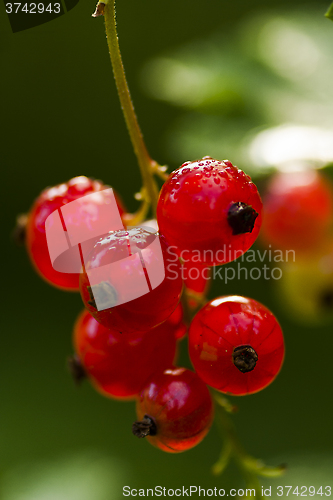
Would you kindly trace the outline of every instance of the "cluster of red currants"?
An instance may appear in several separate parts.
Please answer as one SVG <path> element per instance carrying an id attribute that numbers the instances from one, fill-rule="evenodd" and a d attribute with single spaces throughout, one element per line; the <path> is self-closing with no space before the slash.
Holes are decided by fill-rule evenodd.
<path id="1" fill-rule="evenodd" d="M 188 271 L 230 262 L 248 250 L 258 235 L 261 223 L 262 203 L 256 187 L 245 173 L 227 161 L 219 161 L 206 157 L 198 161 L 185 163 L 170 175 L 161 189 L 157 207 L 158 231 L 144 227 L 126 227 L 126 213 L 119 196 L 115 195 L 125 227 L 101 235 L 92 243 L 80 273 L 64 273 L 55 270 L 50 259 L 44 222 L 55 211 L 74 201 L 93 193 L 100 193 L 86 204 L 79 205 L 70 222 L 72 227 L 86 219 L 91 223 L 97 220 L 105 202 L 102 192 L 109 192 L 101 182 L 82 177 L 74 178 L 67 183 L 45 190 L 36 201 L 29 215 L 26 230 L 26 243 L 31 260 L 42 277 L 52 284 L 64 290 L 80 290 L 85 307 L 74 327 L 74 355 L 71 364 L 77 378 L 88 376 L 95 388 L 104 395 L 118 399 L 136 399 L 138 421 L 133 424 L 133 433 L 139 437 L 146 437 L 154 445 L 168 452 L 180 452 L 195 446 L 207 433 L 213 420 L 214 408 L 212 397 L 207 385 L 223 393 L 241 395 L 255 393 L 270 384 L 278 374 L 284 358 L 284 342 L 281 329 L 275 317 L 266 307 L 252 299 L 238 296 L 219 297 L 207 303 L 197 313 L 189 326 L 189 353 L 195 372 L 175 365 L 177 345 L 188 329 L 180 300 L 183 293 L 184 305 L 193 307 L 197 304 L 186 299 L 206 295 L 207 279 L 200 271 L 196 280 Z M 68 219 L 62 218 L 63 231 L 67 231 Z"/>

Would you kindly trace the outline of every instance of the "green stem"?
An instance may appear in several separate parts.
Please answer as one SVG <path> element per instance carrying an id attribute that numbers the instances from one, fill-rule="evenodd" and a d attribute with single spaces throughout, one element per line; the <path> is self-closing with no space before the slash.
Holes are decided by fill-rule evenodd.
<path id="1" fill-rule="evenodd" d="M 281 476 L 285 470 L 285 466 L 272 467 L 268 467 L 260 461 L 248 455 L 239 441 L 234 424 L 230 418 L 228 413 L 233 411 L 233 406 L 228 403 L 225 398 L 218 394 L 214 390 L 213 395 L 217 405 L 218 417 L 217 422 L 224 436 L 225 443 L 218 461 L 213 467 L 213 473 L 219 474 L 227 467 L 230 457 L 234 458 L 244 477 L 248 488 L 255 489 L 257 498 L 261 498 L 261 487 L 257 476 L 270 477 L 276 477 Z"/>
<path id="2" fill-rule="evenodd" d="M 129 133 L 132 144 L 138 161 L 144 187 L 155 214 L 158 198 L 158 191 L 157 186 L 153 177 L 153 170 L 156 169 L 156 162 L 152 160 L 148 152 L 140 129 L 131 98 L 125 74 L 120 51 L 116 26 L 115 7 L 115 1 L 111 1 L 105 4 L 104 11 L 105 25 L 110 56 L 119 97 L 123 113 Z"/>

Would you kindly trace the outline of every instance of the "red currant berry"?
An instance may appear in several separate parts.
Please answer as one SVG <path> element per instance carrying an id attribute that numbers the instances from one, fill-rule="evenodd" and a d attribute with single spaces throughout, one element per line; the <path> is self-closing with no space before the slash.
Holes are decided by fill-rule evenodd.
<path id="1" fill-rule="evenodd" d="M 274 176 L 269 184 L 264 200 L 265 215 L 262 228 L 261 237 L 265 244 L 270 244 L 277 249 L 293 249 L 304 252 L 312 251 L 326 238 L 328 229 L 332 222 L 332 213 L 333 201 L 332 188 L 327 182 L 317 171 L 305 171 L 286 173 L 280 173 Z"/>
<path id="2" fill-rule="evenodd" d="M 168 318 L 175 309 L 179 301 L 183 286 L 180 264 L 176 256 L 169 252 L 169 248 L 165 240 L 156 233 L 149 232 L 142 228 L 138 227 L 123 231 L 114 231 L 102 238 L 96 243 L 85 264 L 85 269 L 80 278 L 80 289 L 83 301 L 86 307 L 98 322 L 121 333 L 131 333 L 144 332 L 160 324 Z"/>
<path id="3" fill-rule="evenodd" d="M 111 329 L 106 328 L 95 320 L 87 311 L 82 311 L 75 325 L 73 339 L 75 352 L 79 359 L 79 363 L 98 391 L 107 396 L 117 398 L 132 398 L 140 392 L 148 378 L 157 370 L 161 370 L 173 364 L 176 353 L 177 338 L 181 321 L 175 322 L 171 316 L 164 323 L 149 331 L 142 334 L 130 335 L 122 335 Z"/>
<path id="4" fill-rule="evenodd" d="M 205 156 L 202 160 L 183 164 L 180 168 L 173 172 L 162 188 L 157 207 L 157 219 L 160 231 L 166 238 L 169 244 L 177 247 L 180 257 L 184 251 L 184 259 L 199 260 L 208 265 L 222 264 L 234 260 L 248 250 L 257 237 L 261 223 L 262 203 L 256 187 L 251 181 L 250 177 L 227 161 L 219 161 Z"/>
<path id="5" fill-rule="evenodd" d="M 99 181 L 92 180 L 84 176 L 80 176 L 72 179 L 66 183 L 50 188 L 45 189 L 36 200 L 28 216 L 28 221 L 26 229 L 26 242 L 28 253 L 34 266 L 39 274 L 50 284 L 62 289 L 75 291 L 79 291 L 79 273 L 63 273 L 55 270 L 52 265 L 49 254 L 46 237 L 45 222 L 49 215 L 56 210 L 65 205 L 86 195 L 104 190 L 108 187 L 104 185 Z M 92 208 L 98 217 L 98 200 L 94 200 L 94 206 Z M 117 200 L 120 216 L 124 211 L 118 196 Z M 77 214 L 77 221 L 85 214 Z M 104 199 L 101 196 L 100 203 L 104 203 Z"/>
<path id="6" fill-rule="evenodd" d="M 198 312 L 190 326 L 189 335 L 189 351 L 191 360 L 195 369 L 204 382 L 222 392 L 237 395 L 244 395 L 257 392 L 269 385 L 276 377 L 282 365 L 284 354 L 284 341 L 281 329 L 275 317 L 266 307 L 252 299 L 235 296 L 217 298 L 210 302 Z"/>
<path id="7" fill-rule="evenodd" d="M 133 424 L 133 432 L 138 438 L 146 437 L 151 444 L 165 451 L 173 453 L 182 452 L 195 446 L 205 437 L 212 423 L 214 410 L 211 396 L 209 390 L 196 373 L 184 368 L 165 369 L 164 372 L 156 372 L 150 379 L 137 400 L 137 416 L 139 420 Z"/>

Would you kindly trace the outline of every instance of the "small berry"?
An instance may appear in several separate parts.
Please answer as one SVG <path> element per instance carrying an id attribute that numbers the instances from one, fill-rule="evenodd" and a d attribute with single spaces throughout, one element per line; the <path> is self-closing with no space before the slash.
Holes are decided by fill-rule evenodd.
<path id="1" fill-rule="evenodd" d="M 319 172 L 313 170 L 307 171 L 280 173 L 274 176 L 270 182 L 263 200 L 264 204 L 264 215 L 262 229 L 260 236 L 266 245 L 270 244 L 275 248 L 283 250 L 288 249 L 294 249 L 305 253 L 314 250 L 326 238 L 328 229 L 332 222 L 333 195 L 332 188 Z"/>
<path id="2" fill-rule="evenodd" d="M 186 258 L 204 263 L 208 265 L 216 265 L 230 262 L 241 256 L 254 242 L 258 235 L 261 223 L 262 203 L 256 187 L 251 181 L 250 177 L 226 160 L 222 161 L 215 160 L 209 157 L 205 157 L 201 160 L 184 164 L 172 173 L 162 188 L 157 207 L 157 219 L 160 231 L 166 238 L 170 245 L 177 247 L 178 254 L 182 257 L 182 252 L 186 253 Z"/>
<path id="3" fill-rule="evenodd" d="M 95 320 L 85 309 L 77 320 L 74 328 L 73 341 L 76 357 L 79 362 L 75 363 L 75 368 L 80 365 L 98 391 L 109 397 L 125 399 L 132 398 L 140 392 L 148 378 L 157 370 L 161 370 L 173 364 L 176 354 L 176 346 L 181 324 L 183 324 L 182 319 L 176 323 L 172 316 L 163 323 L 152 330 L 141 334 L 129 335 L 121 335 L 117 331 L 106 328 Z M 81 379 L 81 372 L 77 371 Z"/>
<path id="4" fill-rule="evenodd" d="M 222 392 L 237 395 L 251 394 L 260 391 L 273 381 L 281 368 L 284 356 L 284 341 L 281 329 L 274 315 L 263 305 L 252 299 L 235 296 L 217 298 L 210 302 L 198 312 L 190 326 L 189 335 L 189 351 L 191 360 L 195 369 L 204 382 Z"/>
<path id="5" fill-rule="evenodd" d="M 80 291 L 85 306 L 98 322 L 121 333 L 133 333 L 144 332 L 160 324 L 168 318 L 175 309 L 179 301 L 183 285 L 180 264 L 177 258 L 171 253 L 165 240 L 156 233 L 149 232 L 142 228 L 138 227 L 123 231 L 112 231 L 96 243 L 85 264 L 85 268 L 80 278 Z"/>
<path id="6" fill-rule="evenodd" d="M 214 410 L 211 396 L 209 390 L 196 373 L 184 368 L 173 368 L 158 372 L 152 376 L 138 398 L 136 406 L 138 421 L 133 424 L 133 434 L 141 438 L 145 437 L 153 445 L 165 451 L 173 453 L 182 452 L 195 446 L 205 437 L 212 423 Z"/>
<path id="7" fill-rule="evenodd" d="M 39 274 L 50 284 L 65 290 L 79 291 L 79 273 L 65 273 L 57 271 L 53 268 L 50 258 L 48 248 L 46 237 L 45 222 L 49 215 L 56 210 L 69 203 L 91 193 L 103 191 L 108 187 L 104 185 L 99 181 L 92 180 L 84 176 L 80 176 L 72 179 L 66 183 L 61 184 L 54 187 L 45 189 L 36 200 L 28 216 L 28 222 L 26 228 L 26 242 L 28 253 L 32 263 Z M 116 196 L 120 215 L 122 215 L 124 210 L 117 194 Z M 98 202 L 96 199 L 92 208 L 98 216 Z M 77 221 L 80 221 L 80 216 L 84 217 L 84 214 L 77 214 Z M 101 197 L 99 202 L 104 203 L 104 199 Z"/>

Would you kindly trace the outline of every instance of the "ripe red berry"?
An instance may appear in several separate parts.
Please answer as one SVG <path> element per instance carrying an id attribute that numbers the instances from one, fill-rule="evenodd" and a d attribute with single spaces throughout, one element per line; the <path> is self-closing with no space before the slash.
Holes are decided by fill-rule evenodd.
<path id="1" fill-rule="evenodd" d="M 40 275 L 50 284 L 62 289 L 74 291 L 79 291 L 79 273 L 67 273 L 56 271 L 53 267 L 50 259 L 46 237 L 45 222 L 49 215 L 58 209 L 71 202 L 91 193 L 98 192 L 105 190 L 108 186 L 103 185 L 100 181 L 92 180 L 84 176 L 80 176 L 72 179 L 66 183 L 61 184 L 54 187 L 45 189 L 36 200 L 28 216 L 28 220 L 26 230 L 26 244 L 28 253 L 35 268 Z M 104 203 L 102 196 L 99 201 L 95 199 L 93 209 L 96 213 L 98 218 L 98 203 Z M 124 210 L 117 194 L 116 196 L 120 215 L 122 215 Z M 77 213 L 77 221 L 85 215 L 81 213 Z"/>
<path id="2" fill-rule="evenodd" d="M 86 307 L 98 322 L 121 333 L 131 333 L 144 332 L 160 324 L 168 318 L 175 309 L 179 301 L 183 285 L 179 261 L 169 252 L 169 248 L 164 238 L 155 233 L 149 232 L 142 228 L 138 227 L 123 231 L 114 231 L 102 238 L 96 243 L 85 264 L 85 269 L 80 278 L 80 289 L 83 301 Z"/>
<path id="3" fill-rule="evenodd" d="M 166 238 L 170 245 L 177 247 L 179 255 L 191 260 L 203 262 L 210 265 L 227 263 L 242 255 L 253 243 L 257 237 L 261 223 L 262 203 L 256 187 L 251 181 L 249 176 L 226 160 L 222 162 L 205 156 L 202 160 L 184 163 L 181 167 L 172 173 L 162 188 L 157 207 L 157 219 L 160 231 Z"/>
<path id="4" fill-rule="evenodd" d="M 165 369 L 164 372 L 156 372 L 150 379 L 138 398 L 136 409 L 139 421 L 133 424 L 133 433 L 138 437 L 146 437 L 151 444 L 165 451 L 173 453 L 182 452 L 195 446 L 205 437 L 212 423 L 214 410 L 211 396 L 209 390 L 196 373 L 184 368 Z"/>
<path id="5" fill-rule="evenodd" d="M 237 395 L 244 395 L 257 392 L 269 385 L 276 377 L 282 365 L 284 354 L 284 341 L 281 329 L 274 315 L 263 305 L 252 299 L 236 296 L 218 298 L 210 302 L 197 313 L 190 327 L 189 334 L 189 351 L 191 360 L 195 369 L 204 382 L 222 392 Z"/>
<path id="6" fill-rule="evenodd" d="M 173 364 L 176 353 L 176 345 L 181 325 L 185 326 L 180 317 L 176 323 L 172 316 L 161 325 L 145 333 L 133 335 L 122 335 L 118 332 L 104 327 L 91 316 L 85 309 L 80 315 L 75 324 L 73 338 L 74 348 L 82 368 L 97 390 L 106 396 L 124 399 L 132 398 L 140 392 L 148 378 L 157 370 L 161 370 Z"/>
<path id="7" fill-rule="evenodd" d="M 320 243 L 326 239 L 328 229 L 332 222 L 333 194 L 331 185 L 316 171 L 307 171 L 280 173 L 272 178 L 268 186 L 264 199 L 264 215 L 262 230 L 260 236 L 265 243 L 282 250 L 293 249 L 304 252 L 313 251 Z"/>

